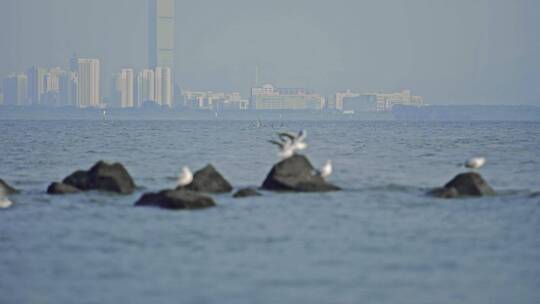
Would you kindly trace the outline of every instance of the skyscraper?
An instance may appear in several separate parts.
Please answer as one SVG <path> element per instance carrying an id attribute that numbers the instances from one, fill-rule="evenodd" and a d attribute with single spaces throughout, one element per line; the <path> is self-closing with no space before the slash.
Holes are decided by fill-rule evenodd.
<path id="1" fill-rule="evenodd" d="M 42 97 L 46 92 L 46 80 L 47 70 L 44 68 L 37 67 L 33 67 L 27 70 L 28 84 L 28 96 L 30 103 L 35 104 L 41 104 Z"/>
<path id="2" fill-rule="evenodd" d="M 67 72 L 63 74 L 60 78 L 59 102 L 60 105 L 65 106 L 72 106 L 76 105 L 77 101 L 77 73 L 78 67 L 75 71 L 71 72 Z"/>
<path id="3" fill-rule="evenodd" d="M 175 34 L 175 0 L 149 0 L 149 37 L 148 41 L 149 45 L 149 64 L 150 68 L 163 67 L 168 67 L 172 69 L 174 64 Z"/>
<path id="4" fill-rule="evenodd" d="M 155 101 L 155 74 L 153 70 L 148 69 L 144 69 L 138 74 L 137 81 L 137 103 L 139 107 L 144 103 L 148 101 Z"/>
<path id="5" fill-rule="evenodd" d="M 134 100 L 133 96 L 134 88 L 133 69 L 124 69 L 117 75 L 116 84 L 116 89 L 118 93 L 121 108 L 130 108 L 134 106 Z"/>
<path id="6" fill-rule="evenodd" d="M 155 102 L 163 106 L 172 107 L 173 94 L 173 90 L 172 73 L 170 68 L 166 67 L 157 67 L 155 70 L 155 84 L 154 88 L 155 92 Z"/>
<path id="7" fill-rule="evenodd" d="M 24 105 L 28 103 L 28 94 L 27 96 L 28 88 L 28 79 L 27 75 L 22 74 L 18 75 L 11 75 L 4 79 L 3 83 L 4 105 Z"/>
<path id="8" fill-rule="evenodd" d="M 77 94 L 78 106 L 82 108 L 87 107 L 99 107 L 101 102 L 100 97 L 100 61 L 97 59 L 78 59 L 78 87 Z"/>

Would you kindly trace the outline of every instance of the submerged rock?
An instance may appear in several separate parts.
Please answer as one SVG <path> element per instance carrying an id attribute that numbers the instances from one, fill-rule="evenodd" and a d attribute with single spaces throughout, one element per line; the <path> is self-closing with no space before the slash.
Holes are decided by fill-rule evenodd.
<path id="1" fill-rule="evenodd" d="M 196 192 L 211 193 L 227 193 L 232 192 L 233 188 L 229 182 L 211 165 L 208 165 L 202 169 L 198 171 L 194 174 L 192 183 L 186 186 L 177 188 L 177 190 L 187 190 Z"/>
<path id="2" fill-rule="evenodd" d="M 77 188 L 67 184 L 55 182 L 48 187 L 47 192 L 49 194 L 55 195 L 64 194 L 69 194 L 81 192 L 81 190 Z"/>
<path id="3" fill-rule="evenodd" d="M 145 193 L 135 204 L 135 206 L 139 206 L 156 207 L 173 210 L 188 209 L 202 209 L 212 207 L 216 205 L 212 198 L 209 197 L 196 192 L 185 190 L 164 190 L 157 193 Z"/>
<path id="4" fill-rule="evenodd" d="M 53 183 L 49 188 L 48 193 L 53 194 L 57 194 L 74 193 L 76 189 L 83 191 L 97 190 L 101 191 L 114 192 L 122 194 L 129 194 L 133 193 L 135 186 L 133 180 L 123 165 L 119 163 L 110 164 L 100 161 L 87 171 L 79 170 L 73 173 L 64 179 L 62 183 Z M 55 190 L 59 190 L 54 193 L 51 193 Z M 70 186 L 71 188 L 65 187 Z"/>
<path id="5" fill-rule="evenodd" d="M 273 167 L 263 183 L 262 188 L 267 190 L 276 191 L 312 192 L 325 192 L 342 190 L 340 188 L 327 182 L 319 175 L 305 155 L 295 155 L 280 162 Z"/>
<path id="6" fill-rule="evenodd" d="M 254 197 L 261 196 L 263 195 L 254 188 L 243 188 L 236 192 L 233 196 L 235 198 L 241 198 Z"/>
<path id="7" fill-rule="evenodd" d="M 5 182 L 4 180 L 0 179 L 0 197 L 18 193 L 18 190 L 14 188 Z"/>
<path id="8" fill-rule="evenodd" d="M 441 198 L 452 198 L 465 197 L 469 196 L 476 197 L 492 195 L 495 195 L 495 191 L 487 183 L 482 177 L 481 175 L 475 172 L 470 172 L 464 173 L 458 175 L 444 186 L 445 187 L 435 189 L 429 192 L 430 195 Z"/>

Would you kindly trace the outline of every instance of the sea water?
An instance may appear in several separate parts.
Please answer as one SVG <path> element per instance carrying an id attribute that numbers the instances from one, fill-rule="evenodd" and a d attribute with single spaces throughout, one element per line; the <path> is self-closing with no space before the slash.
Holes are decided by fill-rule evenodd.
<path id="1" fill-rule="evenodd" d="M 0 211 L 0 303 L 333 303 L 540 303 L 540 122 L 437 122 L 353 121 L 341 122 L 293 121 L 256 123 L 248 121 L 99 121 L 38 121 L 4 120 L 0 122 L 0 177 L 22 191 L 9 198 L 16 203 L 12 208 Z M 263 192 L 263 197 L 235 200 L 229 194 L 213 196 L 218 207 L 200 211 L 170 211 L 132 206 L 142 193 L 173 187 L 181 167 L 187 165 L 196 170 L 211 162 L 237 188 L 260 185 L 277 159 L 275 147 L 267 142 L 278 131 L 295 131 L 307 129 L 309 147 L 305 152 L 316 168 L 331 158 L 335 173 L 329 180 L 345 189 L 341 192 L 304 194 Z M 87 169 L 101 159 L 124 163 L 138 186 L 136 193 L 126 196 L 94 192 L 62 196 L 50 196 L 44 193 L 49 183 L 60 180 L 77 169 Z M 493 197 L 447 200 L 431 198 L 424 193 L 431 188 L 441 186 L 465 169 L 459 165 L 472 156 L 485 156 L 489 162 L 479 171 L 499 194 Z"/>

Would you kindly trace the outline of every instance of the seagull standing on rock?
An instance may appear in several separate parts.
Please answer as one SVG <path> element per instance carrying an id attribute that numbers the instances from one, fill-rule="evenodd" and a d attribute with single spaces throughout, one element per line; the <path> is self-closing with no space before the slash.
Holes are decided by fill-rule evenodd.
<path id="1" fill-rule="evenodd" d="M 185 166 L 183 167 L 178 179 L 177 184 L 178 187 L 183 187 L 187 186 L 192 183 L 193 179 L 193 174 L 190 169 L 189 167 Z"/>
<path id="2" fill-rule="evenodd" d="M 320 172 L 320 176 L 323 178 L 327 178 L 331 176 L 333 171 L 332 162 L 331 160 L 327 160 L 325 164 L 321 169 Z"/>
<path id="3" fill-rule="evenodd" d="M 474 169 L 472 170 L 478 169 L 485 165 L 486 161 L 486 159 L 482 157 L 474 157 L 476 158 L 472 158 L 465 162 L 465 167 L 467 168 Z"/>

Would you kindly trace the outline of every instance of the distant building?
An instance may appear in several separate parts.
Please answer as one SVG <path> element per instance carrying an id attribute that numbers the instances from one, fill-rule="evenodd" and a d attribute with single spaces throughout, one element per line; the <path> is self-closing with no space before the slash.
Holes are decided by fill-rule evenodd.
<path id="1" fill-rule="evenodd" d="M 118 94 L 117 94 L 120 107 L 125 108 L 130 108 L 134 107 L 134 73 L 133 69 L 122 69 L 120 73 L 116 76 L 115 87 Z"/>
<path id="2" fill-rule="evenodd" d="M 149 66 L 154 69 L 158 67 L 167 67 L 172 69 L 174 65 L 175 35 L 175 0 L 149 0 L 149 35 L 148 39 L 149 47 Z"/>
<path id="3" fill-rule="evenodd" d="M 167 67 L 156 67 L 154 72 L 155 82 L 154 88 L 155 92 L 155 96 L 154 101 L 158 104 L 164 106 L 172 107 L 173 95 L 173 85 L 171 68 Z"/>
<path id="4" fill-rule="evenodd" d="M 247 110 L 249 106 L 249 102 L 247 99 L 243 99 L 239 92 L 228 93 L 207 91 L 209 92 L 185 91 L 183 92 L 184 102 L 184 106 L 194 109 L 220 111 Z"/>
<path id="5" fill-rule="evenodd" d="M 340 110 L 347 113 L 353 113 L 356 111 L 377 111 L 382 112 L 387 111 L 391 111 L 394 105 L 411 105 L 420 106 L 424 105 L 424 99 L 420 96 L 412 96 L 411 91 L 409 90 L 402 90 L 401 92 L 393 93 L 356 93 L 348 90 L 345 92 L 340 92 L 336 93 L 336 109 Z"/>
<path id="6" fill-rule="evenodd" d="M 77 102 L 78 106 L 82 108 L 89 107 L 101 107 L 100 88 L 100 61 L 97 59 L 78 59 L 78 79 Z"/>
<path id="7" fill-rule="evenodd" d="M 18 75 L 11 75 L 3 80 L 3 85 L 4 105 L 17 105 L 19 106 L 28 104 L 28 79 L 27 75 L 20 74 Z"/>
<path id="8" fill-rule="evenodd" d="M 46 91 L 46 76 L 48 72 L 47 69 L 39 67 L 33 67 L 27 70 L 28 88 L 28 96 L 30 104 L 37 104 L 37 105 L 41 104 L 42 98 Z"/>
<path id="9" fill-rule="evenodd" d="M 325 99 L 321 96 L 300 88 L 276 88 L 269 84 L 256 88 L 252 88 L 251 101 L 251 108 L 257 110 L 322 110 L 325 104 Z"/>
<path id="10" fill-rule="evenodd" d="M 153 70 L 149 69 L 145 69 L 138 73 L 136 84 L 137 90 L 136 88 L 137 96 L 137 104 L 139 107 L 143 105 L 143 103 L 150 101 L 155 102 L 155 74 Z"/>
<path id="11" fill-rule="evenodd" d="M 59 106 L 73 106 L 77 105 L 77 94 L 78 80 L 78 76 L 76 72 L 69 71 L 64 73 L 60 76 L 59 97 Z"/>

